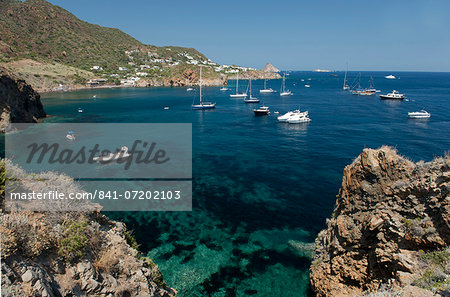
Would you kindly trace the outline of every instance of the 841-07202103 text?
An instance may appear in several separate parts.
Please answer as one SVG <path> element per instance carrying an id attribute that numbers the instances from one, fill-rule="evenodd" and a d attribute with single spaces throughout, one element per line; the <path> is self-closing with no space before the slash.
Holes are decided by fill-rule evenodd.
<path id="1" fill-rule="evenodd" d="M 127 191 L 122 192 L 118 191 L 95 191 L 93 196 L 101 200 L 107 199 L 114 200 L 120 199 L 135 200 L 178 200 L 182 198 L 181 190 L 173 190 L 161 191 L 153 190 L 155 191 L 147 190 L 148 191 L 140 190 L 141 191 L 135 190 Z"/>

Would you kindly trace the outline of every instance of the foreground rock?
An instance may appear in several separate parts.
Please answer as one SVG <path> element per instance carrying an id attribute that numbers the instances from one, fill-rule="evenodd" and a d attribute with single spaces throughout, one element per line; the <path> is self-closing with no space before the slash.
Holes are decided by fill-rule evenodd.
<path id="1" fill-rule="evenodd" d="M 438 158 L 428 163 L 414 163 L 398 155 L 396 151 L 386 146 L 376 150 L 366 148 L 358 158 L 344 169 L 342 187 L 337 198 L 336 206 L 331 219 L 327 221 L 327 228 L 320 232 L 316 240 L 316 247 L 311 267 L 310 278 L 313 291 L 319 296 L 355 296 L 372 291 L 389 292 L 386 296 L 425 296 L 444 295 L 449 293 L 448 284 L 450 280 L 450 251 L 446 249 L 450 241 L 450 157 Z"/>
<path id="2" fill-rule="evenodd" d="M 2 245 L 0 247 L 2 276 L 1 281 L 2 296 L 146 296 L 171 297 L 176 295 L 176 291 L 167 286 L 157 265 L 139 253 L 136 242 L 124 224 L 113 221 L 96 211 L 96 205 L 82 208 L 80 204 L 79 211 L 70 212 L 56 211 L 37 212 L 33 211 L 1 211 L 0 216 L 0 237 Z M 27 179 L 17 179 L 15 186 L 25 189 L 29 188 L 31 177 L 42 182 L 39 191 L 45 188 L 67 193 L 77 188 L 76 184 L 70 186 L 60 182 L 60 175 L 49 172 L 31 176 Z M 8 172 L 12 171 L 13 176 L 23 176 L 21 169 L 8 165 Z M 4 171 L 4 160 L 1 167 Z"/>
<path id="3" fill-rule="evenodd" d="M 0 66 L 0 107 L 1 111 L 0 120 L 0 132 L 4 133 L 6 124 L 11 123 L 30 123 L 37 122 L 38 119 L 46 116 L 43 106 L 40 100 L 40 95 L 32 89 L 33 88 L 23 80 L 19 79 L 16 75 L 14 75 L 4 68 Z"/>

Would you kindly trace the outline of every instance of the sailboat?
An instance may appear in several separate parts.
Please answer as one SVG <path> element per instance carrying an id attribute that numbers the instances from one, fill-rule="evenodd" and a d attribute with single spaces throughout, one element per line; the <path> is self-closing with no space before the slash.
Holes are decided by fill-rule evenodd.
<path id="1" fill-rule="evenodd" d="M 371 75 L 369 82 L 369 87 L 365 89 L 360 92 L 359 91 L 359 95 L 368 96 L 374 95 L 376 92 L 380 92 L 379 90 L 375 89 L 373 83 L 373 79 Z"/>
<path id="2" fill-rule="evenodd" d="M 202 68 L 200 65 L 200 81 L 199 85 L 200 89 L 199 96 L 200 101 L 199 104 L 194 104 L 194 101 L 192 105 L 191 104 L 192 109 L 202 109 L 200 110 L 209 109 L 214 109 L 216 104 L 217 103 L 208 102 L 204 102 L 202 99 Z"/>
<path id="3" fill-rule="evenodd" d="M 357 82 L 353 84 L 352 89 L 349 91 L 354 95 L 359 95 L 362 91 L 360 82 L 361 78 L 361 72 L 360 72 L 357 79 Z"/>
<path id="4" fill-rule="evenodd" d="M 244 100 L 245 103 L 258 103 L 261 101 L 257 98 L 252 96 L 252 81 L 250 77 L 249 84 L 249 95 L 250 95 L 248 99 L 246 97 Z"/>
<path id="5" fill-rule="evenodd" d="M 283 78 L 282 85 L 280 93 L 280 96 L 288 96 L 292 95 L 292 92 L 288 90 L 286 90 L 285 83 L 286 78 L 285 77 L 286 75 L 284 74 Z"/>
<path id="6" fill-rule="evenodd" d="M 267 79 L 265 79 L 264 82 L 264 89 L 262 89 L 261 88 L 260 93 L 272 93 L 275 91 L 271 88 L 267 89 L 266 85 Z"/>
<path id="7" fill-rule="evenodd" d="M 347 84 L 347 78 L 348 66 L 348 62 L 347 65 L 345 74 L 343 86 L 343 90 L 349 90 L 350 88 Z"/>
<path id="8" fill-rule="evenodd" d="M 247 93 L 239 93 L 238 90 L 239 75 L 237 72 L 236 87 L 236 93 L 234 94 L 230 94 L 230 97 L 233 98 L 245 98 L 247 97 Z"/>

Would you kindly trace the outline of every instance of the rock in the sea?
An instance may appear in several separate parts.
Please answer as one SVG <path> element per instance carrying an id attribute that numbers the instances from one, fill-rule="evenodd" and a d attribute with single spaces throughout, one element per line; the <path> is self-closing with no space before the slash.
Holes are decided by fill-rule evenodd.
<path id="1" fill-rule="evenodd" d="M 0 108 L 1 112 L 0 119 L 0 132 L 4 133 L 5 127 L 7 123 L 30 123 L 37 122 L 38 119 L 46 116 L 43 106 L 40 99 L 40 95 L 35 91 L 25 81 L 20 79 L 15 75 L 11 73 L 3 67 L 0 67 Z"/>
<path id="2" fill-rule="evenodd" d="M 438 158 L 428 163 L 421 162 L 415 163 L 401 156 L 393 148 L 383 147 L 377 150 L 366 149 L 349 165 L 345 167 L 341 190 L 337 196 L 336 207 L 331 219 L 327 220 L 327 228 L 319 233 L 311 267 L 310 278 L 312 288 L 317 296 L 352 296 L 379 290 L 380 286 L 388 284 L 402 292 L 424 292 L 418 285 L 426 273 L 436 275 L 423 261 L 424 256 L 433 252 L 442 253 L 432 257 L 444 260 L 438 266 L 449 260 L 450 254 L 444 249 L 450 244 L 450 157 Z"/>
<path id="3" fill-rule="evenodd" d="M 268 61 L 265 66 L 262 70 L 262 71 L 266 72 L 277 73 L 281 70 L 278 69 L 270 63 Z"/>

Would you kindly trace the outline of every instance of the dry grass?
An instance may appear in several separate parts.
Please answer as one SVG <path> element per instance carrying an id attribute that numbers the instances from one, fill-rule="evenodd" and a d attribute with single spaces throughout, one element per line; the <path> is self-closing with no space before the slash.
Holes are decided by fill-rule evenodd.
<path id="1" fill-rule="evenodd" d="M 42 214 L 37 214 L 29 212 L 14 212 L 12 213 L 7 213 L 0 216 L 0 222 L 1 250 L 1 254 L 2 258 L 6 258 L 11 255 L 18 253 L 27 257 L 34 257 L 38 256 L 51 247 L 53 243 L 51 228 L 45 221 L 45 216 Z"/>

